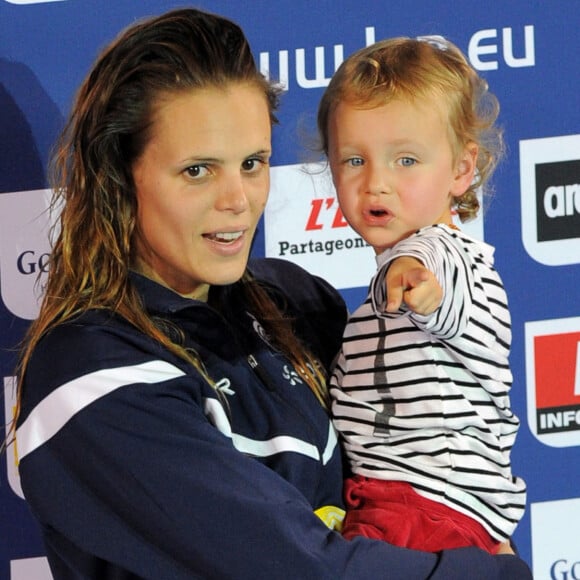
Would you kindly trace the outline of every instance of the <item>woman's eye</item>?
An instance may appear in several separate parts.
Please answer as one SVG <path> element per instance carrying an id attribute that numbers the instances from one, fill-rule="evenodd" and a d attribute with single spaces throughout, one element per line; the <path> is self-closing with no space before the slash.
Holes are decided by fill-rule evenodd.
<path id="1" fill-rule="evenodd" d="M 259 157 L 252 157 L 247 159 L 242 162 L 242 171 L 249 173 L 254 173 L 258 171 L 267 163 L 266 159 Z"/>
<path id="2" fill-rule="evenodd" d="M 197 179 L 204 177 L 208 174 L 208 168 L 203 165 L 193 165 L 186 168 L 185 172 L 190 178 Z"/>
<path id="3" fill-rule="evenodd" d="M 242 169 L 247 172 L 251 172 L 255 169 L 258 162 L 255 158 L 251 158 L 243 161 L 242 165 Z"/>

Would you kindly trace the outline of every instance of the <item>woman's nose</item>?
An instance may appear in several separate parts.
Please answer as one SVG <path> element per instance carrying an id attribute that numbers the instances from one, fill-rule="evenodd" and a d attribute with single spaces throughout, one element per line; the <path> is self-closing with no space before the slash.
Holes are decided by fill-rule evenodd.
<path id="1" fill-rule="evenodd" d="M 231 211 L 234 213 L 241 213 L 247 209 L 249 205 L 248 197 L 247 197 L 242 176 L 233 176 L 223 180 L 225 181 L 221 186 L 221 190 L 218 196 L 216 203 L 217 208 L 222 211 Z"/>

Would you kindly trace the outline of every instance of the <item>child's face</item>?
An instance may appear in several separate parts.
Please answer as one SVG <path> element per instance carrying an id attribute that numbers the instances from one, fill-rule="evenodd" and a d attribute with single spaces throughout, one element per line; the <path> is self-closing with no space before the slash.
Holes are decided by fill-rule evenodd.
<path id="1" fill-rule="evenodd" d="M 342 212 L 354 230 L 380 253 L 420 228 L 437 223 L 452 223 L 451 206 L 453 197 L 462 195 L 472 182 L 478 149 L 473 143 L 454 160 L 446 119 L 436 101 L 424 100 L 412 102 L 396 100 L 372 109 L 362 109 L 341 101 L 329 119 L 329 161 Z"/>

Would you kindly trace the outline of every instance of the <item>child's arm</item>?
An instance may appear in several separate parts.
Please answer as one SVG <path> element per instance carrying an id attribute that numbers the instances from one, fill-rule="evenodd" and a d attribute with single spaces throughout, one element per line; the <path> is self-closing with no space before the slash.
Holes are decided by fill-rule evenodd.
<path id="1" fill-rule="evenodd" d="M 430 271 L 416 258 L 404 256 L 394 260 L 389 266 L 385 278 L 388 299 L 386 308 L 386 312 L 396 312 L 403 301 L 411 311 L 421 315 L 428 315 L 435 311 L 441 303 L 443 291 L 434 274 Z"/>

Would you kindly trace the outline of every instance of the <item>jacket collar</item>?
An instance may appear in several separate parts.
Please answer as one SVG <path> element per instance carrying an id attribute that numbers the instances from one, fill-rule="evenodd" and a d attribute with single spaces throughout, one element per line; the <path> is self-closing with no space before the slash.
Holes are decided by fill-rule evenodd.
<path id="1" fill-rule="evenodd" d="M 135 271 L 131 271 L 129 277 L 131 282 L 137 290 L 145 304 L 146 309 L 151 312 L 155 312 L 163 314 L 174 313 L 178 312 L 187 308 L 196 307 L 207 307 L 207 303 L 197 300 L 184 297 L 169 288 L 158 283 Z"/>

